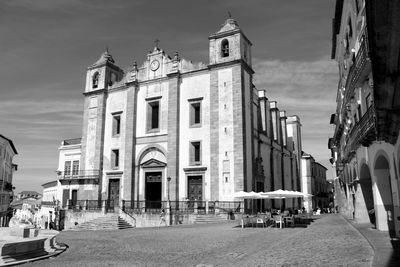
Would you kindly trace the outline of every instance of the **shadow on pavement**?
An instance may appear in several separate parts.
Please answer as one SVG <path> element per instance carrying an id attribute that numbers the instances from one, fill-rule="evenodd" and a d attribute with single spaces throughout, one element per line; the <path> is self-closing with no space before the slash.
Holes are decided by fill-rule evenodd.
<path id="1" fill-rule="evenodd" d="M 395 249 L 391 252 L 391 256 L 390 258 L 387 262 L 385 266 L 386 267 L 396 267 L 400 266 L 400 249 Z"/>

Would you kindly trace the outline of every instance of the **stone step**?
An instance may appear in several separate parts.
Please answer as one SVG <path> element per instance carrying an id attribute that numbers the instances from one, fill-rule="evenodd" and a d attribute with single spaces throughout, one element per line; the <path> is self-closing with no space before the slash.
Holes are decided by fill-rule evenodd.
<path id="1" fill-rule="evenodd" d="M 227 220 L 226 218 L 219 215 L 207 214 L 209 215 L 198 215 L 195 219 L 194 223 L 217 223 L 226 222 Z"/>
<path id="2" fill-rule="evenodd" d="M 71 230 L 110 230 L 127 229 L 132 228 L 134 227 L 117 215 L 107 216 L 107 215 L 102 217 L 94 219 L 90 221 L 78 225 L 72 229 Z"/>

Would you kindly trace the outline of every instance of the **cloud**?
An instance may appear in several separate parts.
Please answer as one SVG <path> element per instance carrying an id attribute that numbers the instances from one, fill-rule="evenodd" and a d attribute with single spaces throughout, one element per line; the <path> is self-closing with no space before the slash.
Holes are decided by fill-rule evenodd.
<path id="1" fill-rule="evenodd" d="M 254 82 L 258 89 L 266 89 L 269 100 L 274 100 L 278 102 L 278 107 L 282 110 L 286 110 L 288 115 L 299 115 L 302 125 L 302 138 L 303 150 L 313 155 L 317 160 L 326 161 L 330 156 L 330 152 L 327 147 L 327 140 L 334 133 L 329 121 L 330 114 L 334 112 L 336 105 L 336 98 L 337 81 L 338 77 L 336 64 L 326 59 L 320 59 L 308 62 L 301 61 L 259 60 L 255 60 L 254 69 L 256 73 Z"/>

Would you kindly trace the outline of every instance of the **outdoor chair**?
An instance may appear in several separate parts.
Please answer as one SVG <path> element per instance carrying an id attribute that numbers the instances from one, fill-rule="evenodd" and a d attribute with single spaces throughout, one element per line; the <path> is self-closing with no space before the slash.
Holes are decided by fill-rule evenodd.
<path id="1" fill-rule="evenodd" d="M 278 223 L 279 224 L 281 229 L 283 226 L 283 217 L 279 215 L 274 215 L 273 218 L 275 227 L 277 227 Z"/>
<path id="2" fill-rule="evenodd" d="M 270 212 L 266 212 L 264 219 L 264 221 L 267 226 L 273 223 L 272 217 Z"/>
<path id="3" fill-rule="evenodd" d="M 256 227 L 258 227 L 258 224 L 262 224 L 263 228 L 265 227 L 263 218 L 258 217 L 256 220 Z"/>
<path id="4" fill-rule="evenodd" d="M 295 220 L 294 216 L 288 216 L 290 217 L 286 217 L 285 220 L 285 221 L 288 226 L 291 225 L 293 228 L 295 225 Z"/>

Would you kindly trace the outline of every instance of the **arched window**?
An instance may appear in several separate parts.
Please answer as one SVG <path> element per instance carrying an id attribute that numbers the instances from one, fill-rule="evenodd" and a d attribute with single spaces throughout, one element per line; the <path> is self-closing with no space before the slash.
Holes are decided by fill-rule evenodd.
<path id="1" fill-rule="evenodd" d="M 227 39 L 224 39 L 221 43 L 221 53 L 222 57 L 228 57 L 229 55 L 229 43 Z"/>
<path id="2" fill-rule="evenodd" d="M 93 75 L 92 80 L 92 88 L 96 88 L 98 87 L 99 73 L 97 72 Z"/>

